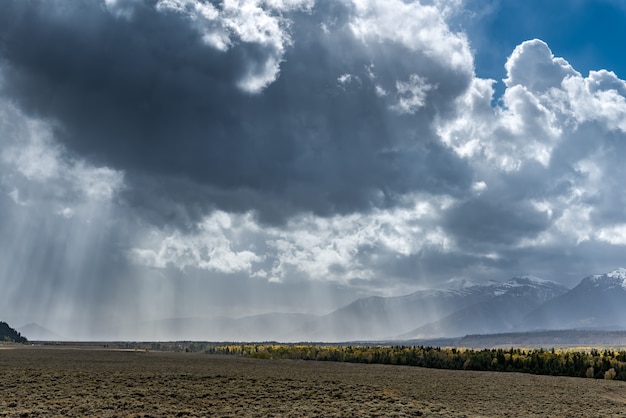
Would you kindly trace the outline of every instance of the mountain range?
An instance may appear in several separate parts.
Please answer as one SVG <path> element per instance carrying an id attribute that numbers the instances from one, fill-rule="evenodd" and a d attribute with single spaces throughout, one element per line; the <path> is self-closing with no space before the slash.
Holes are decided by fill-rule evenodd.
<path id="1" fill-rule="evenodd" d="M 492 281 L 480 284 L 464 282 L 445 289 L 420 291 L 401 297 L 372 297 L 360 299 L 327 315 L 318 318 L 294 330 L 290 338 L 298 340 L 304 337 L 316 341 L 350 341 L 431 339 L 456 337 L 472 334 L 490 334 L 539 330 L 576 329 L 626 330 L 626 269 L 620 268 L 608 273 L 585 277 L 574 289 L 569 289 L 558 283 L 527 275 L 513 278 L 505 282 Z"/>
<path id="2" fill-rule="evenodd" d="M 304 335 L 312 336 L 313 340 L 332 341 L 361 340 L 395 340 L 422 339 L 458 336 L 474 333 L 492 333 L 510 331 L 519 326 L 526 315 L 548 301 L 569 292 L 567 288 L 557 283 L 530 276 L 520 276 L 505 282 L 492 281 L 481 284 L 463 282 L 446 289 L 419 291 L 405 296 L 389 298 L 370 298 L 360 299 L 351 304 L 302 327 L 299 331 Z"/>
<path id="3" fill-rule="evenodd" d="M 442 289 L 421 290 L 404 296 L 388 297 L 373 296 L 359 299 L 330 313 L 321 316 L 290 313 L 273 313 L 236 318 L 225 317 L 211 318 L 175 318 L 129 324 L 111 324 L 94 332 L 93 339 L 170 341 L 181 340 L 226 341 L 281 341 L 286 342 L 309 341 L 326 342 L 412 340 L 455 338 L 471 334 L 490 334 L 548 330 L 582 329 L 589 330 L 626 330 L 626 269 L 620 268 L 609 273 L 584 277 L 576 287 L 569 289 L 558 283 L 527 275 L 516 277 L 504 282 L 494 281 L 479 284 L 463 281 Z M 19 329 L 30 339 L 57 339 L 58 335 L 33 324 Z"/>

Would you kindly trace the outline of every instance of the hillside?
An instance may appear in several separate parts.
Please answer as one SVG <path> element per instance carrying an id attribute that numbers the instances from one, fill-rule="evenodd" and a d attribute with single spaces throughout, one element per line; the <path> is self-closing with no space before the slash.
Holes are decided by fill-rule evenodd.
<path id="1" fill-rule="evenodd" d="M 8 342 L 12 342 L 23 343 L 27 342 L 27 339 L 14 329 L 12 328 L 5 322 L 0 321 L 0 341 Z"/>

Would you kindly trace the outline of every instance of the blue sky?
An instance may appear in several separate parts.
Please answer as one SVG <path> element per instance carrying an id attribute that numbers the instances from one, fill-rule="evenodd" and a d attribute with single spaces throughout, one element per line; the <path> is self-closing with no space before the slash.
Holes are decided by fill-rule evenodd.
<path id="1" fill-rule="evenodd" d="M 626 264 L 626 167 L 623 162 L 626 151 L 626 7 L 623 1 L 367 0 L 161 0 L 3 1 L 0 21 L 0 318 L 16 326 L 35 321 L 69 337 L 93 337 L 93 327 L 131 317 L 141 321 L 178 317 L 238 316 L 275 311 L 322 314 L 366 295 L 398 295 L 461 281 L 507 280 L 518 274 L 530 274 L 572 287 L 587 275 L 607 272 Z"/>

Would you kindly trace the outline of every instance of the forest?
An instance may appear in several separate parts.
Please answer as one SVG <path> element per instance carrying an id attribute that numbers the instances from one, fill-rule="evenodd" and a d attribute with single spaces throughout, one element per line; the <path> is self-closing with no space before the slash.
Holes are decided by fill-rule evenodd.
<path id="1" fill-rule="evenodd" d="M 595 349 L 576 351 L 557 349 L 524 349 L 520 348 L 479 350 L 459 348 L 448 348 L 421 346 L 373 346 L 361 345 L 357 346 L 276 344 L 231 344 L 189 343 L 184 346 L 185 351 L 213 354 L 234 355 L 252 358 L 347 362 L 357 363 L 401 365 L 443 369 L 489 371 L 529 373 L 543 375 L 580 377 L 626 381 L 626 351 L 606 349 L 602 350 Z"/>

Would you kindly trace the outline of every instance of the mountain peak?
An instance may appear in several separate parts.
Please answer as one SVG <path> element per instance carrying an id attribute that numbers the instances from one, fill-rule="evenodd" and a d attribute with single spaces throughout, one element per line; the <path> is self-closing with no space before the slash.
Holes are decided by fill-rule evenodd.
<path id="1" fill-rule="evenodd" d="M 626 290 L 626 268 L 619 268 L 605 274 L 593 275 L 585 279 L 583 279 L 583 283 L 587 282 L 593 284 L 594 287 L 597 287 L 601 285 L 611 288 L 619 286 Z"/>

